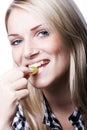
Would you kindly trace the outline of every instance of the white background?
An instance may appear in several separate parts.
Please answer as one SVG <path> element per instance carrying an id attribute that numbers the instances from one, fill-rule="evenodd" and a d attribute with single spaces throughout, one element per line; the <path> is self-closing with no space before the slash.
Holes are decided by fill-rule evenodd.
<path id="1" fill-rule="evenodd" d="M 11 53 L 11 49 L 7 36 L 5 28 L 5 24 L 4 20 L 5 12 L 7 9 L 9 5 L 12 1 L 13 0 L 0 0 L 0 75 L 5 72 L 11 68 L 12 68 L 13 64 Z M 86 0 L 74 0 L 80 9 L 86 21 L 87 21 L 87 4 Z"/>

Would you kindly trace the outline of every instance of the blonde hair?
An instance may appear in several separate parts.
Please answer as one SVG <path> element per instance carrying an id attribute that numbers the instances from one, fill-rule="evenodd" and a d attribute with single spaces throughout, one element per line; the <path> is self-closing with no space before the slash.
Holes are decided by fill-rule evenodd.
<path id="1" fill-rule="evenodd" d="M 79 10 L 75 4 L 72 0 L 14 0 L 7 12 L 6 15 L 6 27 L 7 29 L 7 24 L 8 18 L 10 14 L 12 9 L 16 7 L 25 9 L 29 11 L 31 10 L 35 13 L 40 16 L 50 24 L 54 28 L 56 32 L 60 32 L 60 34 L 64 37 L 66 41 L 66 45 L 70 48 L 70 84 L 71 96 L 74 103 L 81 111 L 86 122 L 87 120 L 86 118 L 87 114 L 87 79 L 86 81 L 87 73 L 87 26 L 85 21 Z M 27 117 L 27 120 L 29 123 L 31 130 L 45 130 L 50 129 L 46 126 L 42 125 L 42 120 L 44 116 L 43 102 L 43 98 L 41 90 L 39 90 L 31 86 L 30 88 L 29 86 L 29 96 L 26 100 L 22 101 L 22 104 L 24 108 L 26 117 Z"/>

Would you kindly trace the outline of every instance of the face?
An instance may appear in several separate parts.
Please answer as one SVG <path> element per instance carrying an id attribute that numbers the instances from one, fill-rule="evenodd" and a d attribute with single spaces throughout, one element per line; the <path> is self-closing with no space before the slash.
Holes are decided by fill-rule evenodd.
<path id="1" fill-rule="evenodd" d="M 12 49 L 13 58 L 15 62 L 18 66 L 27 66 L 25 67 L 37 66 L 39 71 L 38 72 L 36 75 L 32 76 L 29 77 L 29 80 L 35 87 L 40 88 L 45 88 L 52 85 L 54 83 L 58 84 L 59 80 L 63 82 L 64 75 L 68 72 L 70 59 L 69 56 L 69 50 L 64 41 L 62 37 L 59 33 L 55 33 L 55 31 L 45 22 L 38 16 L 33 15 L 32 12 L 28 12 L 22 9 L 14 8 L 16 9 L 13 9 L 9 17 L 7 25 L 8 29 L 8 34 Z"/>

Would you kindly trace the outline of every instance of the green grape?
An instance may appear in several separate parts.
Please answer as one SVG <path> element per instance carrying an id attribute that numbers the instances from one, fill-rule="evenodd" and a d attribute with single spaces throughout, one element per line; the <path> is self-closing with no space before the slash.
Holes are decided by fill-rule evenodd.
<path id="1" fill-rule="evenodd" d="M 36 67 L 32 67 L 33 70 L 32 75 L 36 75 L 38 71 L 38 68 Z"/>

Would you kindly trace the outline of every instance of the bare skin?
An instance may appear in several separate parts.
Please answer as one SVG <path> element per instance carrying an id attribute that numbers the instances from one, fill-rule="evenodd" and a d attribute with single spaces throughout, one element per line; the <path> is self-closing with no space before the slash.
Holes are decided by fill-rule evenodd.
<path id="1" fill-rule="evenodd" d="M 70 123 L 68 119 L 70 115 L 71 115 L 75 108 L 75 107 L 72 102 L 69 88 L 69 83 L 67 82 L 68 78 L 68 76 L 69 75 L 65 74 L 67 76 L 64 76 L 64 81 L 63 79 L 61 80 L 65 82 L 61 82 L 60 80 L 59 86 L 61 87 L 55 86 L 59 84 L 55 84 L 57 83 L 53 84 L 53 85 L 55 89 L 53 89 L 53 87 L 47 89 L 43 89 L 43 92 L 47 99 L 49 103 L 54 114 L 59 121 L 63 129 L 64 130 L 74 130 L 74 128 L 71 123 Z"/>
<path id="2" fill-rule="evenodd" d="M 15 114 L 17 110 L 17 107 L 21 99 L 22 100 L 24 98 L 26 98 L 28 96 L 27 83 L 26 75 L 29 74 L 29 69 L 25 67 L 18 67 L 20 68 L 15 68 L 6 73 L 2 76 L 1 75 L 0 82 L 0 104 L 3 104 L 1 105 L 0 106 L 0 130 L 2 130 L 6 128 L 7 129 L 8 127 L 8 130 L 10 130 L 12 126 L 10 125 L 12 125 L 12 121 Z"/>

